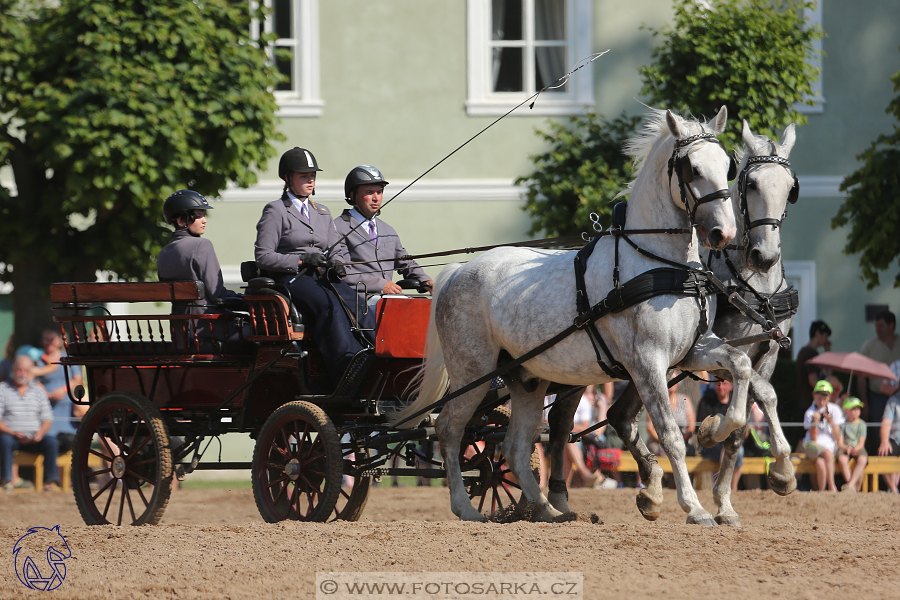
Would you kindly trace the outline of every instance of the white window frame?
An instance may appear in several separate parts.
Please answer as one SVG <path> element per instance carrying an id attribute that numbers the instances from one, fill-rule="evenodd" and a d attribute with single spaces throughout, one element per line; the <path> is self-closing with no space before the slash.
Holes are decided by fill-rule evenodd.
<path id="1" fill-rule="evenodd" d="M 811 105 L 799 102 L 794 105 L 794 109 L 801 114 L 820 114 L 824 112 L 825 99 L 823 95 L 823 90 L 822 83 L 823 77 L 821 56 L 822 48 L 822 38 L 812 41 L 814 52 L 807 58 L 807 62 L 820 69 L 818 77 L 812 84 L 812 94 L 805 95 L 804 100 L 811 100 L 815 103 Z M 805 8 L 803 12 L 807 27 L 818 25 L 821 29 L 822 25 L 822 2 L 818 2 L 811 8 Z"/>
<path id="2" fill-rule="evenodd" d="M 276 117 L 321 117 L 324 110 L 324 102 L 321 98 L 320 81 L 319 7 L 319 0 L 291 0 L 293 24 L 292 30 L 298 37 L 291 39 L 278 39 L 276 46 L 293 48 L 295 59 L 293 63 L 293 90 L 277 90 L 273 92 L 279 107 Z M 251 24 L 251 37 L 258 40 L 260 33 L 260 22 L 254 19 Z M 270 18 L 263 25 L 265 33 L 272 32 L 273 23 Z M 273 0 L 262 0 L 265 6 L 271 8 Z M 271 62 L 275 60 L 270 48 L 267 53 Z M 251 0 L 251 7 L 259 6 L 257 0 Z"/>
<path id="3" fill-rule="evenodd" d="M 498 116 L 504 114 L 534 93 L 533 91 L 494 93 L 491 84 L 491 0 L 467 0 L 467 41 L 468 93 L 466 108 L 468 116 Z M 524 109 L 513 112 L 512 116 L 560 116 L 585 113 L 594 107 L 592 70 L 589 65 L 572 76 L 567 84 L 569 89 L 563 98 L 554 93 L 544 93 L 539 96 L 532 110 Z M 567 0 L 567 30 L 569 37 L 567 63 L 570 68 L 575 62 L 590 55 L 592 50 L 592 0 Z"/>
<path id="4" fill-rule="evenodd" d="M 799 304 L 798 311 L 793 320 L 792 325 L 794 332 L 791 349 L 792 358 L 796 359 L 798 352 L 808 341 L 808 331 L 813 321 L 817 320 L 817 298 L 816 261 L 795 261 L 785 260 L 783 263 L 786 282 L 798 289 Z"/>

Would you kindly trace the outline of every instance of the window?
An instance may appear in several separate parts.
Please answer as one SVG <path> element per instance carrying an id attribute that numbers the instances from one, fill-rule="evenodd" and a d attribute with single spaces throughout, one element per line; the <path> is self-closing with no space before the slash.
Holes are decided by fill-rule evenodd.
<path id="1" fill-rule="evenodd" d="M 264 23 L 253 21 L 251 34 L 254 39 L 258 39 L 261 25 L 266 33 L 275 33 L 277 38 L 270 47 L 268 53 L 270 59 L 288 80 L 279 84 L 274 93 L 279 105 L 278 117 L 296 117 L 321 116 L 324 104 L 320 98 L 318 20 L 318 0 L 262 0 L 270 10 Z"/>
<path id="2" fill-rule="evenodd" d="M 546 86 L 551 85 L 574 66 L 577 61 L 591 54 L 591 0 L 468 0 L 468 92 L 467 111 L 469 115 L 500 115 Z M 562 115 L 580 112 L 593 105 L 591 68 L 580 69 L 563 87 L 543 92 L 533 109 L 512 114 Z"/>
<path id="3" fill-rule="evenodd" d="M 801 113 L 808 114 L 814 114 L 823 113 L 825 101 L 823 95 L 822 84 L 823 74 L 820 70 L 819 77 L 812 85 L 812 94 L 808 97 L 814 102 L 813 106 L 802 103 L 798 103 L 794 105 L 794 109 Z M 805 20 L 811 25 L 815 25 L 822 26 L 822 11 L 821 2 L 820 2 L 811 7 L 803 8 Z M 809 62 L 820 68 L 822 67 L 821 57 L 822 45 L 822 39 L 813 41 L 813 45 L 818 54 L 811 55 L 808 59 Z"/>

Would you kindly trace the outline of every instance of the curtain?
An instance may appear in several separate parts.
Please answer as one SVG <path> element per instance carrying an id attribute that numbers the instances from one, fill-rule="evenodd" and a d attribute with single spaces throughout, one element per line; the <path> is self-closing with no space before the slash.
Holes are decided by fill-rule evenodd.
<path id="1" fill-rule="evenodd" d="M 566 41 L 566 0 L 534 0 L 535 8 L 535 41 Z M 536 86 L 537 90 L 554 82 L 565 73 L 566 61 L 566 44 L 550 46 L 540 46 L 535 48 L 536 72 Z M 564 92 L 564 87 L 559 89 Z"/>

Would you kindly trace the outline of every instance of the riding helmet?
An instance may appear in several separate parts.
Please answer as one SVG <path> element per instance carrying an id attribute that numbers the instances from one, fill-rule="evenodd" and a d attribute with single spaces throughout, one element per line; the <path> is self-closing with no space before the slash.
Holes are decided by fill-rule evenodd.
<path id="1" fill-rule="evenodd" d="M 359 165 L 351 170 L 345 180 L 345 199 L 351 206 L 355 203 L 350 199 L 350 195 L 353 190 L 362 185 L 375 184 L 381 184 L 386 185 L 389 183 L 383 177 L 381 173 L 376 167 L 368 165 Z"/>
<path id="2" fill-rule="evenodd" d="M 322 171 L 318 166 L 317 162 L 313 154 L 304 148 L 294 147 L 283 154 L 280 159 L 278 169 L 279 179 L 285 180 L 289 172 L 298 172 L 302 173 Z"/>
<path id="3" fill-rule="evenodd" d="M 176 225 L 176 220 L 178 216 L 187 216 L 193 210 L 209 210 L 213 209 L 205 197 L 197 192 L 190 190 L 179 190 L 172 194 L 165 200 L 163 210 L 165 222 L 169 224 Z"/>

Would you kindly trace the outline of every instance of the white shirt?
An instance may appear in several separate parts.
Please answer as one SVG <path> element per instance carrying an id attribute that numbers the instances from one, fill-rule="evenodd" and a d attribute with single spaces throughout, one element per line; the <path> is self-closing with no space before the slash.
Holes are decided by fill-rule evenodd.
<path id="1" fill-rule="evenodd" d="M 833 453 L 835 450 L 836 442 L 833 436 L 832 424 L 839 428 L 845 421 L 844 415 L 842 410 L 837 404 L 831 403 L 826 403 L 826 409 L 832 417 L 833 423 L 829 423 L 826 418 L 820 418 L 818 425 L 818 432 L 816 443 L 820 446 L 829 449 Z M 813 426 L 813 416 L 818 409 L 814 403 L 806 412 L 804 416 L 804 426 L 807 432 L 804 438 L 804 443 L 811 441 L 811 436 L 810 431 Z"/>
<path id="2" fill-rule="evenodd" d="M 299 211 L 301 215 L 306 215 L 308 221 L 308 215 L 310 214 L 308 202 L 308 197 L 301 199 L 295 196 L 292 192 L 288 191 L 287 193 L 288 197 Z"/>
<path id="3" fill-rule="evenodd" d="M 367 219 L 360 213 L 356 207 L 350 208 L 350 215 L 362 224 L 370 238 L 371 239 L 377 236 L 377 228 L 375 219 Z"/>

